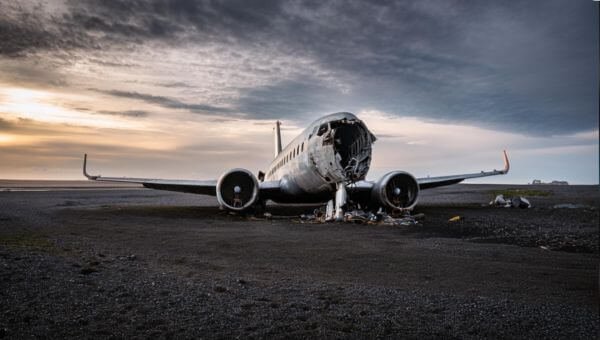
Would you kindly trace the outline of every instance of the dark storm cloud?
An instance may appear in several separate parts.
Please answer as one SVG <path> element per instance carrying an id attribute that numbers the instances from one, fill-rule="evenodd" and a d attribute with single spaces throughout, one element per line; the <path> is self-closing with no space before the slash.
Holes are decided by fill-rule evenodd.
<path id="1" fill-rule="evenodd" d="M 394 114 L 457 123 L 465 123 L 538 135 L 569 133 L 593 129 L 597 124 L 597 94 L 598 16 L 597 5 L 590 1 L 487 2 L 431 1 L 392 2 L 368 1 L 320 2 L 316 1 L 174 1 L 158 0 L 138 1 L 110 0 L 106 1 L 68 1 L 68 12 L 59 16 L 43 19 L 32 13 L 24 19 L 13 14 L 0 17 L 0 54 L 15 56 L 25 52 L 77 48 L 89 49 L 123 47 L 157 41 L 171 45 L 214 42 L 243 47 L 273 47 L 282 54 L 310 58 L 345 82 L 348 90 L 344 91 L 328 85 L 319 76 L 305 75 L 306 79 L 286 79 L 259 87 L 239 88 L 240 96 L 234 101 L 240 111 L 254 118 L 294 117 L 345 110 L 378 109 Z M 195 112 L 230 113 L 226 109 L 205 105 L 186 104 L 174 99 L 131 92 L 113 91 L 112 95 L 136 99 L 170 108 L 181 108 Z"/>
<path id="2" fill-rule="evenodd" d="M 4 55 L 13 56 L 26 49 L 40 49 L 49 47 L 49 42 L 55 38 L 50 33 L 38 30 L 33 27 L 24 27 L 8 21 L 0 20 L 0 41 L 3 41 L 0 45 L 0 55 Z"/>
<path id="3" fill-rule="evenodd" d="M 185 103 L 173 98 L 161 96 L 157 96 L 135 92 L 122 91 L 118 90 L 108 90 L 108 91 L 96 89 L 88 89 L 93 91 L 117 97 L 139 100 L 148 103 L 157 105 L 166 108 L 187 110 L 193 113 L 211 114 L 226 113 L 230 114 L 232 110 L 225 108 L 202 104 L 195 104 Z"/>
<path id="4" fill-rule="evenodd" d="M 311 83 L 306 79 L 303 81 L 288 81 L 268 86 L 254 88 L 243 91 L 243 95 L 235 103 L 240 111 L 245 112 L 254 117 L 258 117 L 268 119 L 290 119 L 295 120 L 307 116 L 321 115 L 330 111 L 341 111 L 339 106 L 327 101 L 334 98 L 338 95 L 334 91 L 327 88 L 316 83 Z"/>

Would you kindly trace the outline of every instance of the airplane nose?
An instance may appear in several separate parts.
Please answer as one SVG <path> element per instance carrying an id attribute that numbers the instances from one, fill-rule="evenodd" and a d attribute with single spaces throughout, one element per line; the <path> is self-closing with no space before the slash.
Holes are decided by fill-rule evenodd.
<path id="1" fill-rule="evenodd" d="M 401 192 L 401 189 L 397 187 L 394 189 L 394 194 L 395 196 L 399 196 Z"/>
<path id="2" fill-rule="evenodd" d="M 240 186 L 235 186 L 234 189 L 234 193 L 237 194 L 241 193 L 242 190 L 241 190 Z"/>

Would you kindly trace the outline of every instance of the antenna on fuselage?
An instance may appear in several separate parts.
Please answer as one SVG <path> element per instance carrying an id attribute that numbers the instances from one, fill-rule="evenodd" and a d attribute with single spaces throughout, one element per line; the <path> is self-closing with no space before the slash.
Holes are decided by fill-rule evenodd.
<path id="1" fill-rule="evenodd" d="M 278 119 L 275 124 L 274 131 L 274 157 L 277 157 L 282 150 L 281 136 L 280 127 L 281 123 Z"/>

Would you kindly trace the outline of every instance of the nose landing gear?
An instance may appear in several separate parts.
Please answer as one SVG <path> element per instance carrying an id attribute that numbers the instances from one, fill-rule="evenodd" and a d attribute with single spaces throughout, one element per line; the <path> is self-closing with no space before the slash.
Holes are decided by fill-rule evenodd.
<path id="1" fill-rule="evenodd" d="M 344 217 L 344 208 L 346 207 L 347 199 L 347 194 L 346 187 L 344 183 L 338 183 L 336 192 L 335 196 L 335 200 L 330 200 L 327 205 L 326 214 L 326 221 L 330 221 L 334 220 L 340 222 L 338 221 L 343 221 Z"/>

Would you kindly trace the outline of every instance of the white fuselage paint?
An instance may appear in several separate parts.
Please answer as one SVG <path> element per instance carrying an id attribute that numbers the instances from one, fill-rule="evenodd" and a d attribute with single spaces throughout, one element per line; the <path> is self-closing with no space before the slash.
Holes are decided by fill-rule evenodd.
<path id="1" fill-rule="evenodd" d="M 345 184 L 364 179 L 370 162 L 371 150 L 371 144 L 375 139 L 362 122 L 354 114 L 342 112 L 325 116 L 314 122 L 288 144 L 276 157 L 269 166 L 265 175 L 265 181 L 279 181 L 281 186 L 281 193 L 285 196 L 293 197 L 295 202 L 302 198 L 306 201 L 322 201 L 324 197 L 331 197 L 339 184 Z M 336 143 L 333 139 L 335 129 L 328 128 L 333 123 L 346 121 L 350 124 L 359 125 L 363 134 L 367 137 L 361 152 L 355 152 L 363 158 L 366 168 L 359 178 L 350 179 L 344 171 L 340 157 L 337 152 L 340 147 L 336 148 Z M 275 198 L 274 201 L 286 201 L 284 196 L 279 199 Z M 328 127 L 327 131 L 318 131 L 324 126 Z"/>

